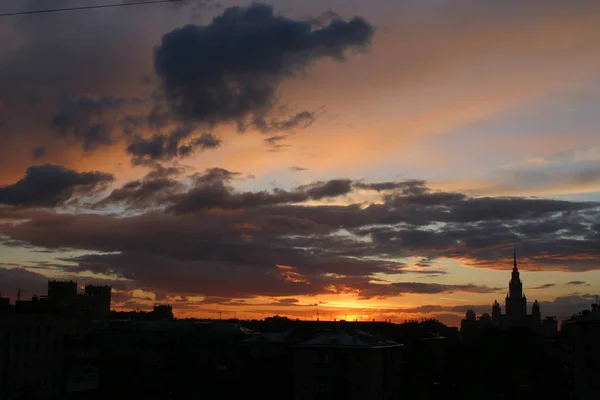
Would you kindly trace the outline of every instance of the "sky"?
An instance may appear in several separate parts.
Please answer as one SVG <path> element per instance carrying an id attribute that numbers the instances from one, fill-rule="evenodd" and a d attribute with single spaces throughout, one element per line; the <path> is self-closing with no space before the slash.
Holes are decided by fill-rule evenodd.
<path id="1" fill-rule="evenodd" d="M 432 317 L 456 326 L 468 309 L 489 313 L 495 299 L 504 304 L 515 247 L 527 298 L 540 301 L 542 315 L 564 318 L 589 306 L 600 287 L 600 34 L 600 3 L 594 0 L 546 0 L 483 2 L 476 0 L 323 0 L 266 2 L 187 0 L 181 2 L 0 18 L 0 274 L 0 293 L 14 298 L 19 287 L 26 295 L 45 294 L 47 279 L 73 279 L 82 284 L 111 284 L 115 309 L 148 310 L 156 303 L 170 303 L 177 317 L 230 317 L 258 319 L 277 314 L 302 319 L 408 320 Z M 110 0 L 4 0 L 0 13 L 114 3 Z"/>

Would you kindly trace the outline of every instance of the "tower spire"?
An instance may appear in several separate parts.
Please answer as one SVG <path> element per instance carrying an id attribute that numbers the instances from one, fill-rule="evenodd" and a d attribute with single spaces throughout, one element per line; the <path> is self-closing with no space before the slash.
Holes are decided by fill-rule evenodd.
<path id="1" fill-rule="evenodd" d="M 517 261 L 516 248 L 513 248 L 514 254 L 514 268 L 517 268 Z"/>

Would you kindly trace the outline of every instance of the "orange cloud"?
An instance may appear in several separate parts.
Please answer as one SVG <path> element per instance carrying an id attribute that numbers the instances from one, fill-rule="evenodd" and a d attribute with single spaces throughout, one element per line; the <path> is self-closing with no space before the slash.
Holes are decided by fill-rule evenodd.
<path id="1" fill-rule="evenodd" d="M 295 267 L 291 266 L 277 264 L 276 266 L 281 272 L 282 276 L 284 276 L 285 280 L 296 283 L 303 283 L 310 284 L 310 282 L 305 279 L 301 274 L 297 272 Z"/>

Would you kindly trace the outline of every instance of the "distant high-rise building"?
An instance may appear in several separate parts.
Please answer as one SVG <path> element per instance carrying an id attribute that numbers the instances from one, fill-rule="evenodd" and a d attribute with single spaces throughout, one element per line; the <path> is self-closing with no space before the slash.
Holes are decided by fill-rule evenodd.
<path id="1" fill-rule="evenodd" d="M 466 316 L 461 325 L 461 330 L 465 332 L 479 329 L 489 325 L 501 328 L 522 327 L 528 327 L 535 331 L 548 336 L 556 335 L 557 331 L 557 323 L 554 317 L 547 317 L 542 321 L 540 305 L 537 300 L 533 303 L 531 314 L 527 314 L 527 299 L 523 291 L 523 284 L 520 278 L 520 274 L 517 261 L 516 249 L 514 249 L 513 256 L 513 267 L 509 284 L 509 289 L 505 301 L 505 307 L 506 313 L 502 315 L 502 308 L 496 300 L 492 306 L 491 323 L 490 325 L 489 317 L 481 318 L 475 323 L 471 310 L 467 311 Z"/>

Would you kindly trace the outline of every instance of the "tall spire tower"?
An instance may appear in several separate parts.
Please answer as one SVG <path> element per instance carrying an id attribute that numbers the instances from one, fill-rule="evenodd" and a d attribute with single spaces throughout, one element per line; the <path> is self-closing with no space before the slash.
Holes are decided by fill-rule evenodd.
<path id="1" fill-rule="evenodd" d="M 525 317 L 527 313 L 526 304 L 526 298 L 523 294 L 523 287 L 518 268 L 516 248 L 513 251 L 513 266 L 511 278 L 509 285 L 509 292 L 506 298 L 506 313 L 509 318 L 514 319 L 520 319 Z"/>
<path id="2" fill-rule="evenodd" d="M 522 285 L 522 281 L 520 279 L 520 274 L 518 268 L 516 252 L 516 247 L 513 251 L 514 255 L 514 260 L 512 274 L 511 279 L 509 283 L 509 298 L 519 298 L 523 297 Z"/>

